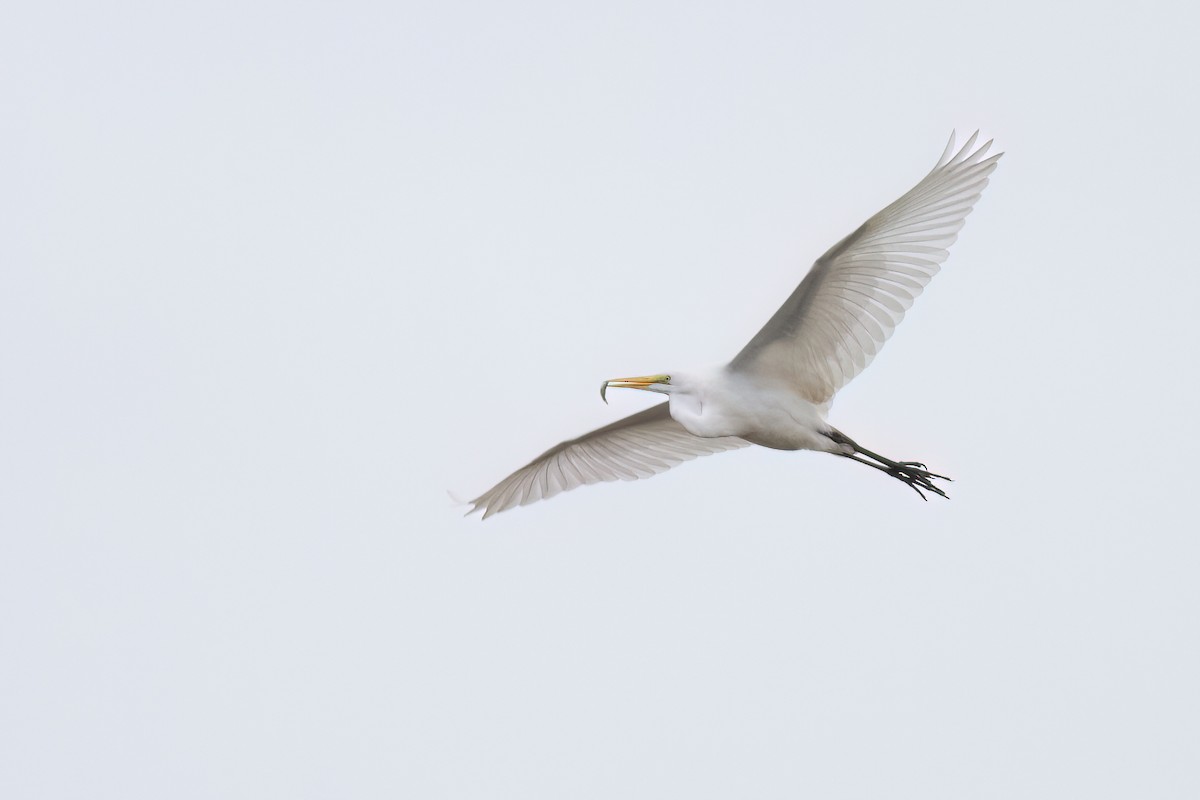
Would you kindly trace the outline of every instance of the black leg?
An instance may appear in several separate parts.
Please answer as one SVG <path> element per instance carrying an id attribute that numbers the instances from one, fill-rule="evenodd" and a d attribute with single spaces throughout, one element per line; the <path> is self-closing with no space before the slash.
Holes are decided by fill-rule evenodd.
<path id="1" fill-rule="evenodd" d="M 832 430 L 829 435 L 832 440 L 840 444 L 848 445 L 854 450 L 854 454 L 839 454 L 859 463 L 865 464 L 883 472 L 905 483 L 927 501 L 924 490 L 945 497 L 949 497 L 943 490 L 931 482 L 935 479 L 950 481 L 947 477 L 928 471 L 925 464 L 918 462 L 904 461 L 900 462 L 892 460 L 865 449 L 839 431 Z"/>

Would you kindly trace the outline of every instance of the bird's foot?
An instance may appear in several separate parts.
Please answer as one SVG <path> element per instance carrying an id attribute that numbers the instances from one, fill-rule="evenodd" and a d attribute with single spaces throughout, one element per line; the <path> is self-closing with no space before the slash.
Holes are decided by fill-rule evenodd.
<path id="1" fill-rule="evenodd" d="M 836 429 L 832 429 L 827 435 L 831 440 L 845 448 L 837 454 L 881 471 L 905 483 L 916 492 L 923 500 L 927 500 L 926 491 L 948 499 L 946 492 L 932 482 L 936 480 L 951 481 L 948 477 L 931 472 L 924 463 L 913 461 L 894 461 L 864 448 Z"/>
<path id="2" fill-rule="evenodd" d="M 885 470 L 889 475 L 902 481 L 908 485 L 921 496 L 923 500 L 927 500 L 926 491 L 948 499 L 946 492 L 933 483 L 933 479 L 952 480 L 944 476 L 930 472 L 922 462 L 892 462 Z"/>

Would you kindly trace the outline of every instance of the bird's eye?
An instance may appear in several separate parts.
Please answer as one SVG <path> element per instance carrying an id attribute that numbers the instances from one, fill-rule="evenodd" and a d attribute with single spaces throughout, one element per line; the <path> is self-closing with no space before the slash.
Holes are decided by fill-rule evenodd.
<path id="1" fill-rule="evenodd" d="M 665 375 L 665 380 L 664 382 L 668 384 L 671 382 L 671 378 L 668 374 L 666 377 Z"/>

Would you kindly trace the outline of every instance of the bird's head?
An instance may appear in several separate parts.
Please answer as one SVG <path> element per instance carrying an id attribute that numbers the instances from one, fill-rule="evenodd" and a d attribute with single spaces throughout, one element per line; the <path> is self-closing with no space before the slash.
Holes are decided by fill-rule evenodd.
<path id="1" fill-rule="evenodd" d="M 656 392 L 670 395 L 679 386 L 677 378 L 674 383 L 672 376 L 667 374 L 607 380 L 603 382 L 600 392 L 603 400 L 607 403 L 606 394 L 607 389 L 611 387 L 620 388 L 629 388 Z"/>

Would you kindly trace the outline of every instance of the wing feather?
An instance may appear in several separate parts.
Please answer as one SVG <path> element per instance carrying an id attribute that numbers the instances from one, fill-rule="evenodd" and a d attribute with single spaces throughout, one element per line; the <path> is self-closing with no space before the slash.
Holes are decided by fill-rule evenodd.
<path id="1" fill-rule="evenodd" d="M 915 300 L 938 271 L 1002 154 L 986 157 L 991 141 L 973 150 L 978 131 L 956 153 L 953 134 L 933 170 L 911 190 L 878 213 L 818 259 L 792 295 L 729 365 L 732 369 L 788 381 L 803 397 L 817 404 L 828 404 L 835 393 L 864 369 L 877 354 Z"/>
<path id="2" fill-rule="evenodd" d="M 670 417 L 668 403 L 662 403 L 580 437 L 561 443 L 510 475 L 473 501 L 470 513 L 482 510 L 484 518 L 519 505 L 525 505 L 583 485 L 616 480 L 634 480 L 653 476 L 696 457 L 748 446 L 748 441 L 735 437 L 704 438 L 695 436 Z"/>

